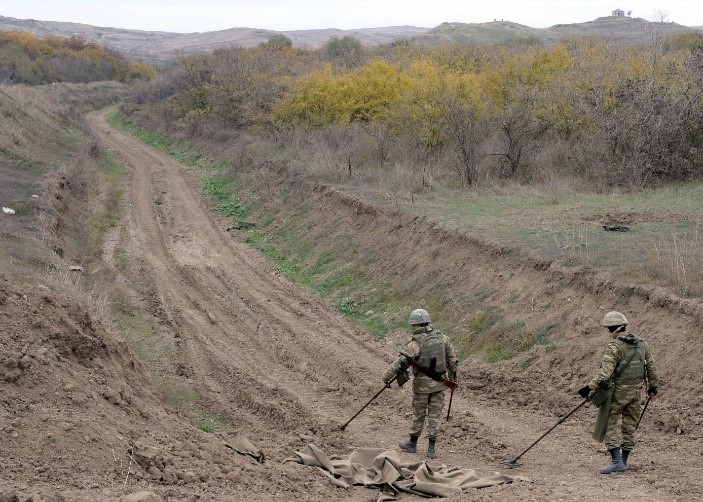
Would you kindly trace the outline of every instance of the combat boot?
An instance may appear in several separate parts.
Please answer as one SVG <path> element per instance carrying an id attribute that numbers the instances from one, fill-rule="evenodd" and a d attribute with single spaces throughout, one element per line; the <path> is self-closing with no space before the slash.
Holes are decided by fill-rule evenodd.
<path id="1" fill-rule="evenodd" d="M 613 448 L 609 450 L 612 458 L 612 463 L 605 467 L 601 468 L 600 473 L 603 474 L 609 474 L 615 472 L 622 472 L 626 470 L 626 467 L 623 461 L 620 448 Z"/>
<path id="2" fill-rule="evenodd" d="M 428 441 L 428 449 L 426 454 L 426 458 L 430 459 L 434 459 L 436 456 L 435 446 L 436 442 L 436 438 L 432 437 L 430 437 Z"/>
<path id="3" fill-rule="evenodd" d="M 628 450 L 623 448 L 622 451 L 622 460 L 624 465 L 627 466 L 628 459 L 631 452 L 631 450 Z"/>
<path id="4" fill-rule="evenodd" d="M 401 450 L 410 453 L 416 453 L 417 447 L 418 436 L 411 435 L 409 440 L 399 442 L 398 445 Z"/>

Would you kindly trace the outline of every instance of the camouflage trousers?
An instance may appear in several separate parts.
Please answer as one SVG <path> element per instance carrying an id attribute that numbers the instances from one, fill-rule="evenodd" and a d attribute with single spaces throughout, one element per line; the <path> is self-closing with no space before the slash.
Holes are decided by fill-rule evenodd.
<path id="1" fill-rule="evenodd" d="M 604 439 L 605 446 L 609 449 L 621 447 L 628 450 L 634 449 L 635 443 L 635 431 L 641 412 L 641 391 L 639 386 L 635 387 L 615 388 L 612 398 L 607 426 Z M 617 427 L 620 420 L 621 426 Z"/>
<path id="2" fill-rule="evenodd" d="M 413 419 L 410 432 L 410 436 L 420 436 L 427 417 L 428 431 L 428 437 L 436 437 L 439 431 L 440 420 L 444 405 L 444 391 L 430 393 L 414 393 L 413 402 Z"/>

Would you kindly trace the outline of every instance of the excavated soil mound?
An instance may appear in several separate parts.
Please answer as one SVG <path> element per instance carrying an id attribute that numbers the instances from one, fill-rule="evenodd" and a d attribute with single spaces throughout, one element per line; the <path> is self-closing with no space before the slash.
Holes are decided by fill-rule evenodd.
<path id="1" fill-rule="evenodd" d="M 264 493 L 276 483 L 260 475 L 247 475 L 264 469 L 251 457 L 240 455 L 223 443 L 228 439 L 202 433 L 182 417 L 166 409 L 154 390 L 152 377 L 122 341 L 117 340 L 79 305 L 41 285 L 17 287 L 0 275 L 0 324 L 4 327 L 0 349 L 0 500 L 115 500 L 149 490 L 151 498 L 133 500 L 196 499 L 213 490 L 221 500 L 238 493 Z"/>

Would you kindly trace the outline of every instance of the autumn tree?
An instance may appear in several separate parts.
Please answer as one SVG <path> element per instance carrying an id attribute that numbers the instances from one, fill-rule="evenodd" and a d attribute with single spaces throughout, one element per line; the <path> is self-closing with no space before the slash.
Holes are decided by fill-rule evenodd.
<path id="1" fill-rule="evenodd" d="M 293 44 L 291 39 L 286 36 L 282 34 L 275 34 L 270 36 L 266 42 L 262 42 L 259 46 L 260 48 L 273 51 L 284 51 L 292 48 Z"/>
<path id="2" fill-rule="evenodd" d="M 355 67 L 359 66 L 364 63 L 365 55 L 364 50 L 359 40 L 350 36 L 345 36 L 341 38 L 334 36 L 327 41 L 323 48 L 323 52 L 328 60 L 336 67 L 348 70 Z"/>

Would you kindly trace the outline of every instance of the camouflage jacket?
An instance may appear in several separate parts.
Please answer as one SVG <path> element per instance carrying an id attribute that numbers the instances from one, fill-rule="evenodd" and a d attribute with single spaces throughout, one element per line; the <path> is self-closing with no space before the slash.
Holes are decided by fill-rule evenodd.
<path id="1" fill-rule="evenodd" d="M 409 368 L 411 364 L 409 359 L 416 360 L 420 355 L 420 346 L 415 340 L 411 340 L 401 352 L 400 356 L 389 366 L 383 376 L 383 381 L 387 383 L 397 374 Z M 420 394 L 428 394 L 442 391 L 447 387 L 441 382 L 435 380 L 413 368 L 413 392 Z M 446 335 L 442 335 L 444 345 L 448 378 L 455 379 L 458 362 L 455 350 L 451 341 Z M 430 326 L 416 329 L 414 335 L 425 332 L 434 331 Z"/>
<path id="2" fill-rule="evenodd" d="M 592 390 L 598 389 L 599 383 L 608 381 L 613 377 L 619 362 L 624 364 L 627 359 L 619 348 L 621 344 L 614 340 L 607 345 L 600 364 L 600 369 L 598 373 L 588 384 Z M 632 344 L 639 341 L 640 345 L 640 350 L 644 355 L 644 371 L 642 381 L 634 384 L 625 385 L 617 384 L 619 388 L 631 387 L 632 388 L 641 387 L 646 378 L 647 387 L 656 387 L 658 382 L 656 366 L 646 341 L 633 334 L 624 335 L 616 338 L 622 342 Z M 629 364 L 636 364 L 634 360 Z"/>

